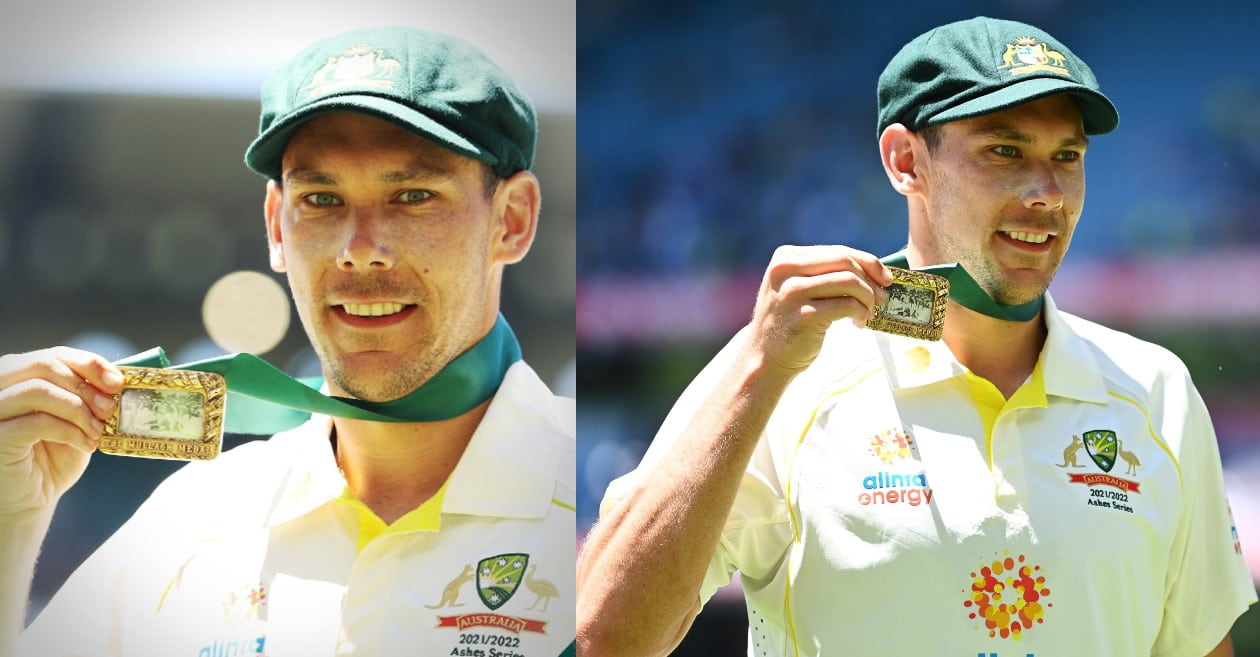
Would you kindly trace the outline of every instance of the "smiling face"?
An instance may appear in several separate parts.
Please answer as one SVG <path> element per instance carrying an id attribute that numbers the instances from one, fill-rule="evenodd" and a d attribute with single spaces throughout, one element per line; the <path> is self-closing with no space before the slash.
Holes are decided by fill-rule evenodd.
<path id="1" fill-rule="evenodd" d="M 910 246 L 922 264 L 959 262 L 998 303 L 1025 304 L 1043 294 L 1064 257 L 1083 206 L 1085 183 L 1083 160 L 1087 144 L 1079 111 L 1070 97 L 1059 95 L 1033 101 L 990 114 L 936 126 L 937 144 L 931 149 L 920 139 L 914 148 L 919 183 L 910 221 Z"/>
<path id="2" fill-rule="evenodd" d="M 313 118 L 294 134 L 284 153 L 281 184 L 269 183 L 265 206 L 272 267 L 287 274 L 299 316 L 321 362 L 332 393 L 374 401 L 392 400 L 410 393 L 486 334 L 497 317 L 502 266 L 522 258 L 532 240 L 537 213 L 537 183 L 529 172 L 520 172 L 487 192 L 485 165 L 436 145 L 390 123 L 361 114 L 335 113 Z"/>

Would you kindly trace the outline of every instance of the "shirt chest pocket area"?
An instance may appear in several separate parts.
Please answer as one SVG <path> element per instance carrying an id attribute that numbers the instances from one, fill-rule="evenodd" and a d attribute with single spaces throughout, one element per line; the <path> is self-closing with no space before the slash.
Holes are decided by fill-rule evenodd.
<path id="1" fill-rule="evenodd" d="M 1119 552 L 1146 550 L 1155 545 L 1170 545 L 1179 522 L 1183 494 L 1180 468 L 1165 440 L 1154 432 L 1145 412 L 1136 404 L 1116 402 L 1108 406 L 1105 412 L 1083 413 L 1054 424 L 1060 431 L 1041 431 L 1027 441 L 1025 470 L 1029 475 L 1029 509 L 1031 517 L 1043 519 L 1038 525 L 1040 535 L 1049 541 L 1058 538 L 1079 540 L 1103 536 Z"/>

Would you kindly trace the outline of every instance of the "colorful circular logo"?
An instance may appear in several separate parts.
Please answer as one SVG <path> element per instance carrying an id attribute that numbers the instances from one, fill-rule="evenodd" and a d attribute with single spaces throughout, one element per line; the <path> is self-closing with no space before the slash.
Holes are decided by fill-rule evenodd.
<path id="1" fill-rule="evenodd" d="M 980 567 L 977 572 L 970 573 L 972 579 L 969 590 L 964 589 L 968 596 L 962 605 L 970 610 L 968 617 L 983 624 L 991 637 L 1010 638 L 1019 642 L 1023 633 L 1032 628 L 1034 623 L 1043 623 L 1046 608 L 1054 606 L 1046 600 L 1051 594 L 1040 566 L 1025 563 L 1026 557 L 1022 554 L 1012 557 L 1006 552 L 1005 556 Z"/>
<path id="2" fill-rule="evenodd" d="M 877 458 L 888 464 L 911 457 L 914 441 L 906 431 L 899 429 L 889 429 L 878 434 L 871 439 L 868 451 Z"/>

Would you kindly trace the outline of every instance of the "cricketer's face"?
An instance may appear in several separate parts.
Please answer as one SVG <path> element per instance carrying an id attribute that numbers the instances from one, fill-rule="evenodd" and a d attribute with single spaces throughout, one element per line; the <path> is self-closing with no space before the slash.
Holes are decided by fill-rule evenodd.
<path id="1" fill-rule="evenodd" d="M 313 118 L 295 133 L 284 153 L 281 182 L 267 185 L 266 216 L 272 267 L 287 274 L 299 316 L 321 362 L 332 393 L 374 401 L 388 401 L 410 393 L 486 334 L 497 318 L 502 267 L 521 258 L 532 240 L 537 204 L 528 225 L 520 226 L 511 194 L 522 174 L 500 182 L 493 192 L 487 191 L 483 165 L 425 140 L 393 124 L 358 113 L 334 113 Z M 535 189 L 537 180 L 523 172 Z"/>
<path id="2" fill-rule="evenodd" d="M 928 263 L 959 262 L 999 303 L 1018 304 L 1032 301 L 1045 291 L 1065 255 L 1083 206 L 1085 188 L 1084 157 L 1087 144 L 1080 113 L 1071 98 L 1058 94 L 987 115 L 941 124 L 936 151 L 927 156 L 921 171 L 926 220 L 911 223 L 911 244 Z"/>

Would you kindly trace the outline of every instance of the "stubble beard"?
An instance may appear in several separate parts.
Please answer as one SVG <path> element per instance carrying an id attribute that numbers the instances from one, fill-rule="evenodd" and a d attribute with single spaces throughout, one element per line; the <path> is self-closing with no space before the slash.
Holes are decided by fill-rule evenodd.
<path id="1" fill-rule="evenodd" d="M 410 394 L 433 378 L 450 359 L 441 359 L 435 353 L 415 360 L 410 351 L 403 359 L 396 370 L 391 372 L 380 372 L 356 373 L 350 372 L 338 358 L 321 348 L 320 359 L 326 366 L 330 379 L 341 389 L 354 398 L 372 402 L 383 402 L 395 400 Z"/>
<path id="2" fill-rule="evenodd" d="M 1065 254 L 1066 248 L 1057 254 L 1057 259 L 1041 283 L 1020 285 L 1009 280 L 998 265 L 990 247 L 991 242 L 1000 238 L 995 234 L 990 234 L 990 244 L 971 244 L 947 231 L 932 231 L 939 263 L 958 262 L 985 292 L 997 303 L 1007 305 L 1022 305 L 1040 298 L 1048 288 Z M 949 220 L 939 221 L 963 205 L 956 202 L 952 204 L 942 204 L 929 213 L 929 221 L 934 225 L 950 224 Z M 955 188 L 947 183 L 941 185 L 945 196 L 954 197 Z M 1063 239 L 1062 222 L 1056 222 L 1057 239 Z"/>

